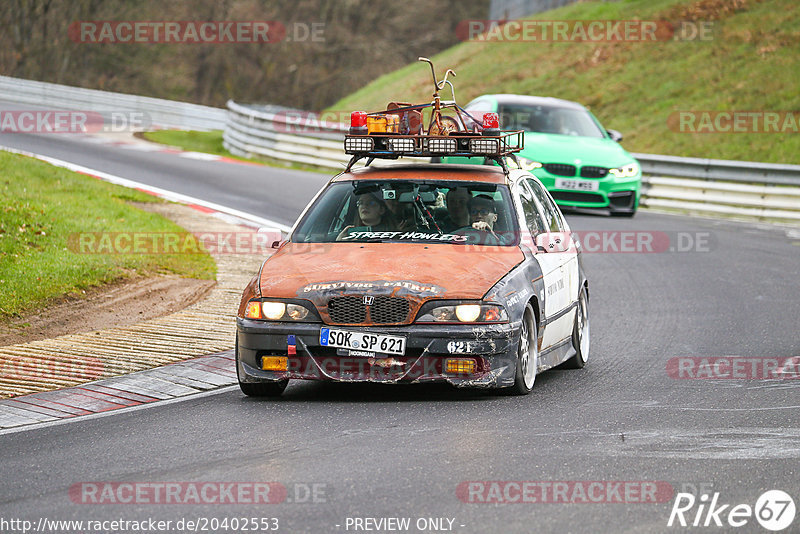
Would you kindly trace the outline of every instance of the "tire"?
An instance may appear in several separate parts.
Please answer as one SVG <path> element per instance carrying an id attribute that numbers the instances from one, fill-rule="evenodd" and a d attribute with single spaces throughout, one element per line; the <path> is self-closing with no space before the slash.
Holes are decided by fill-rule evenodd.
<path id="1" fill-rule="evenodd" d="M 276 382 L 256 383 L 245 383 L 239 382 L 240 389 L 246 396 L 253 397 L 280 397 L 288 384 L 288 379 Z"/>
<path id="2" fill-rule="evenodd" d="M 525 307 L 519 338 L 517 352 L 517 359 L 515 381 L 513 385 L 507 389 L 507 393 L 513 395 L 526 395 L 530 393 L 535 381 L 539 359 L 538 346 L 537 325 L 534 313 L 530 303 Z"/>
<path id="3" fill-rule="evenodd" d="M 580 369 L 584 368 L 589 358 L 590 346 L 590 328 L 588 308 L 588 300 L 586 296 L 586 290 L 582 287 L 579 293 L 578 300 L 578 304 L 572 336 L 572 344 L 576 352 L 575 355 L 565 362 L 564 367 L 572 369 Z"/>
<path id="4" fill-rule="evenodd" d="M 248 383 L 242 382 L 239 373 L 239 363 L 238 340 L 238 335 L 235 345 L 235 354 L 237 378 L 241 390 L 246 396 L 253 397 L 276 397 L 281 396 L 288 384 L 289 379 L 274 382 L 252 383 Z"/>

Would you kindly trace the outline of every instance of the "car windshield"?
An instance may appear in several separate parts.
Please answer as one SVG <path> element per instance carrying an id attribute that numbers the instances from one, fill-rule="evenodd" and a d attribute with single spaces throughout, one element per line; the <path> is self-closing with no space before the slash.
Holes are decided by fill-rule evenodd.
<path id="1" fill-rule="evenodd" d="M 587 111 L 580 109 L 540 105 L 500 104 L 500 126 L 505 129 L 555 134 L 601 138 L 605 137 L 604 133 L 595 121 Z"/>
<path id="2" fill-rule="evenodd" d="M 493 246 L 511 246 L 517 244 L 517 223 L 507 186 L 487 183 L 418 180 L 407 180 L 332 182 L 316 200 L 301 220 L 291 238 L 295 243 L 360 242 L 425 242 L 451 245 L 474 244 Z"/>

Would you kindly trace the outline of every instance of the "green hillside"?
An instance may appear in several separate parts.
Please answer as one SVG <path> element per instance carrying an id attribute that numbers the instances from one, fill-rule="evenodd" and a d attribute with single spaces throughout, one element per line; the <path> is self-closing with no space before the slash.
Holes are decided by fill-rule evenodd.
<path id="1" fill-rule="evenodd" d="M 629 0 L 614 2 L 583 2 L 537 15 L 535 19 L 551 21 L 576 20 L 622 20 L 711 22 L 710 40 L 660 40 L 656 42 L 463 42 L 433 57 L 439 77 L 447 67 L 456 70 L 456 95 L 461 106 L 482 93 L 513 93 L 558 97 L 580 102 L 590 108 L 606 126 L 624 132 L 623 144 L 629 151 L 687 156 L 774 162 L 800 163 L 800 30 L 800 8 L 795 0 Z M 336 103 L 330 110 L 383 109 L 388 101 L 430 101 L 432 89 L 429 66 L 417 62 L 382 77 Z M 700 111 L 793 112 L 788 123 L 784 113 L 778 124 L 778 133 L 693 133 L 679 130 L 675 113 Z M 691 125 L 702 127 L 702 114 L 695 114 Z"/>

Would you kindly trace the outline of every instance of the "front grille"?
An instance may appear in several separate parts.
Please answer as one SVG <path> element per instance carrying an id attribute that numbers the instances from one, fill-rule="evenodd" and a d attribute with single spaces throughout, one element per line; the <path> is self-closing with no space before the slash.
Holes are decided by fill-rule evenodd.
<path id="1" fill-rule="evenodd" d="M 605 199 L 602 195 L 591 193 L 557 191 L 551 191 L 551 194 L 555 200 L 578 202 L 604 203 Z"/>
<path id="2" fill-rule="evenodd" d="M 357 296 L 333 297 L 328 304 L 328 312 L 332 322 L 342 324 L 387 324 L 407 322 L 410 309 L 409 302 L 403 298 L 383 296 L 375 296 L 373 304 L 369 306 L 364 304 L 363 297 Z M 369 311 L 369 317 L 366 316 Z"/>
<path id="3" fill-rule="evenodd" d="M 581 177 L 588 178 L 602 178 L 608 175 L 609 169 L 604 167 L 590 166 L 585 166 L 581 168 L 580 173 Z"/>
<path id="4" fill-rule="evenodd" d="M 403 298 L 381 296 L 377 296 L 369 310 L 371 322 L 378 324 L 396 323 L 405 322 L 409 314 L 409 304 L 407 300 Z"/>
<path id="5" fill-rule="evenodd" d="M 362 297 L 350 296 L 345 297 L 337 297 L 330 300 L 328 304 L 328 312 L 331 318 L 334 323 L 364 323 L 366 320 L 366 309 Z"/>
<path id="6" fill-rule="evenodd" d="M 575 176 L 576 172 L 576 168 L 574 165 L 555 163 L 548 163 L 543 165 L 546 171 L 553 175 L 564 176 Z"/>

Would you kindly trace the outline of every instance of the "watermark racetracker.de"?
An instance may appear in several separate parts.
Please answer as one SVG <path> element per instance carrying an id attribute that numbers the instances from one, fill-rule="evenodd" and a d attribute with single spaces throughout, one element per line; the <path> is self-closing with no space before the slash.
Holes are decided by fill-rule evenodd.
<path id="1" fill-rule="evenodd" d="M 732 356 L 720 356 L 718 357 L 675 357 L 668 360 L 666 366 L 666 371 L 669 377 L 675 379 L 692 379 L 707 380 L 711 379 L 744 380 L 755 380 L 800 379 L 800 356 L 788 357 L 754 357 Z"/>
<path id="2" fill-rule="evenodd" d="M 265 229 L 256 231 L 220 232 L 216 231 L 182 232 L 142 232 L 138 231 L 102 232 L 82 232 L 70 234 L 67 240 L 68 250 L 78 254 L 146 255 L 159 254 L 200 254 L 204 253 L 226 255 L 265 255 L 273 252 L 272 245 L 281 240 L 280 230 Z"/>
<path id="3" fill-rule="evenodd" d="M 587 504 L 613 503 L 628 504 L 653 504 L 670 502 L 674 494 L 673 486 L 665 481 L 574 480 L 568 481 L 551 480 L 547 481 L 526 481 L 496 480 L 494 481 L 463 481 L 456 487 L 456 495 L 462 502 L 472 504 Z"/>
<path id="4" fill-rule="evenodd" d="M 152 120 L 148 113 L 139 111 L 96 111 L 70 110 L 42 110 L 0 110 L 0 132 L 5 133 L 45 134 L 80 134 L 103 133 L 119 133 L 145 130 L 151 128 Z"/>
<path id="5" fill-rule="evenodd" d="M 201 253 L 222 254 L 271 254 L 275 246 L 283 243 L 280 230 L 263 228 L 257 231 L 227 232 L 141 232 L 137 231 L 101 232 L 79 232 L 71 234 L 67 240 L 68 250 L 78 254 L 197 254 Z M 563 252 L 576 252 L 579 247 L 582 253 L 641 254 L 684 253 L 705 253 L 714 251 L 717 243 L 715 233 L 707 231 L 648 231 L 593 230 L 544 234 L 538 241 L 538 246 L 546 250 L 550 244 L 565 243 Z M 486 248 L 472 242 L 470 233 L 443 234 L 435 231 L 386 231 L 380 232 L 354 231 L 340 239 L 343 241 L 357 241 L 363 239 L 383 239 L 401 241 L 436 242 L 451 246 L 459 246 L 462 252 L 484 252 Z M 321 254 L 330 253 L 335 242 L 331 241 L 316 243 L 293 242 L 293 250 Z M 532 248 L 536 246 L 528 232 L 498 232 L 497 236 L 505 243 L 521 243 Z"/>
<path id="6" fill-rule="evenodd" d="M 795 134 L 800 133 L 800 111 L 760 110 L 733 110 L 729 111 L 711 110 L 682 110 L 672 112 L 667 119 L 667 125 L 670 130 L 677 133 L 708 134 L 716 133 L 731 134 Z"/>
<path id="7" fill-rule="evenodd" d="M 14 355 L 0 359 L 0 379 L 7 381 L 12 381 L 33 383 L 57 380 L 92 381 L 100 378 L 105 373 L 105 367 L 102 360 L 94 357 L 48 359 Z"/>
<path id="8" fill-rule="evenodd" d="M 262 505 L 287 503 L 300 504 L 315 504 L 328 502 L 330 486 L 325 483 L 237 482 L 204 481 L 186 482 L 163 481 L 86 481 L 73 484 L 68 490 L 69 499 L 77 505 L 136 505 Z"/>
<path id="9" fill-rule="evenodd" d="M 624 20 L 599 20 L 463 20 L 456 26 L 456 36 L 462 41 L 485 42 L 568 42 L 581 43 L 624 42 L 711 41 L 714 37 L 714 21 Z"/>
<path id="10" fill-rule="evenodd" d="M 283 41 L 324 43 L 325 22 L 296 22 L 285 24 L 279 21 L 250 20 L 240 21 L 162 21 L 115 20 L 117 21 L 75 21 L 68 27 L 68 36 L 73 42 L 85 44 L 227 44 L 248 43 L 269 44 Z"/>

